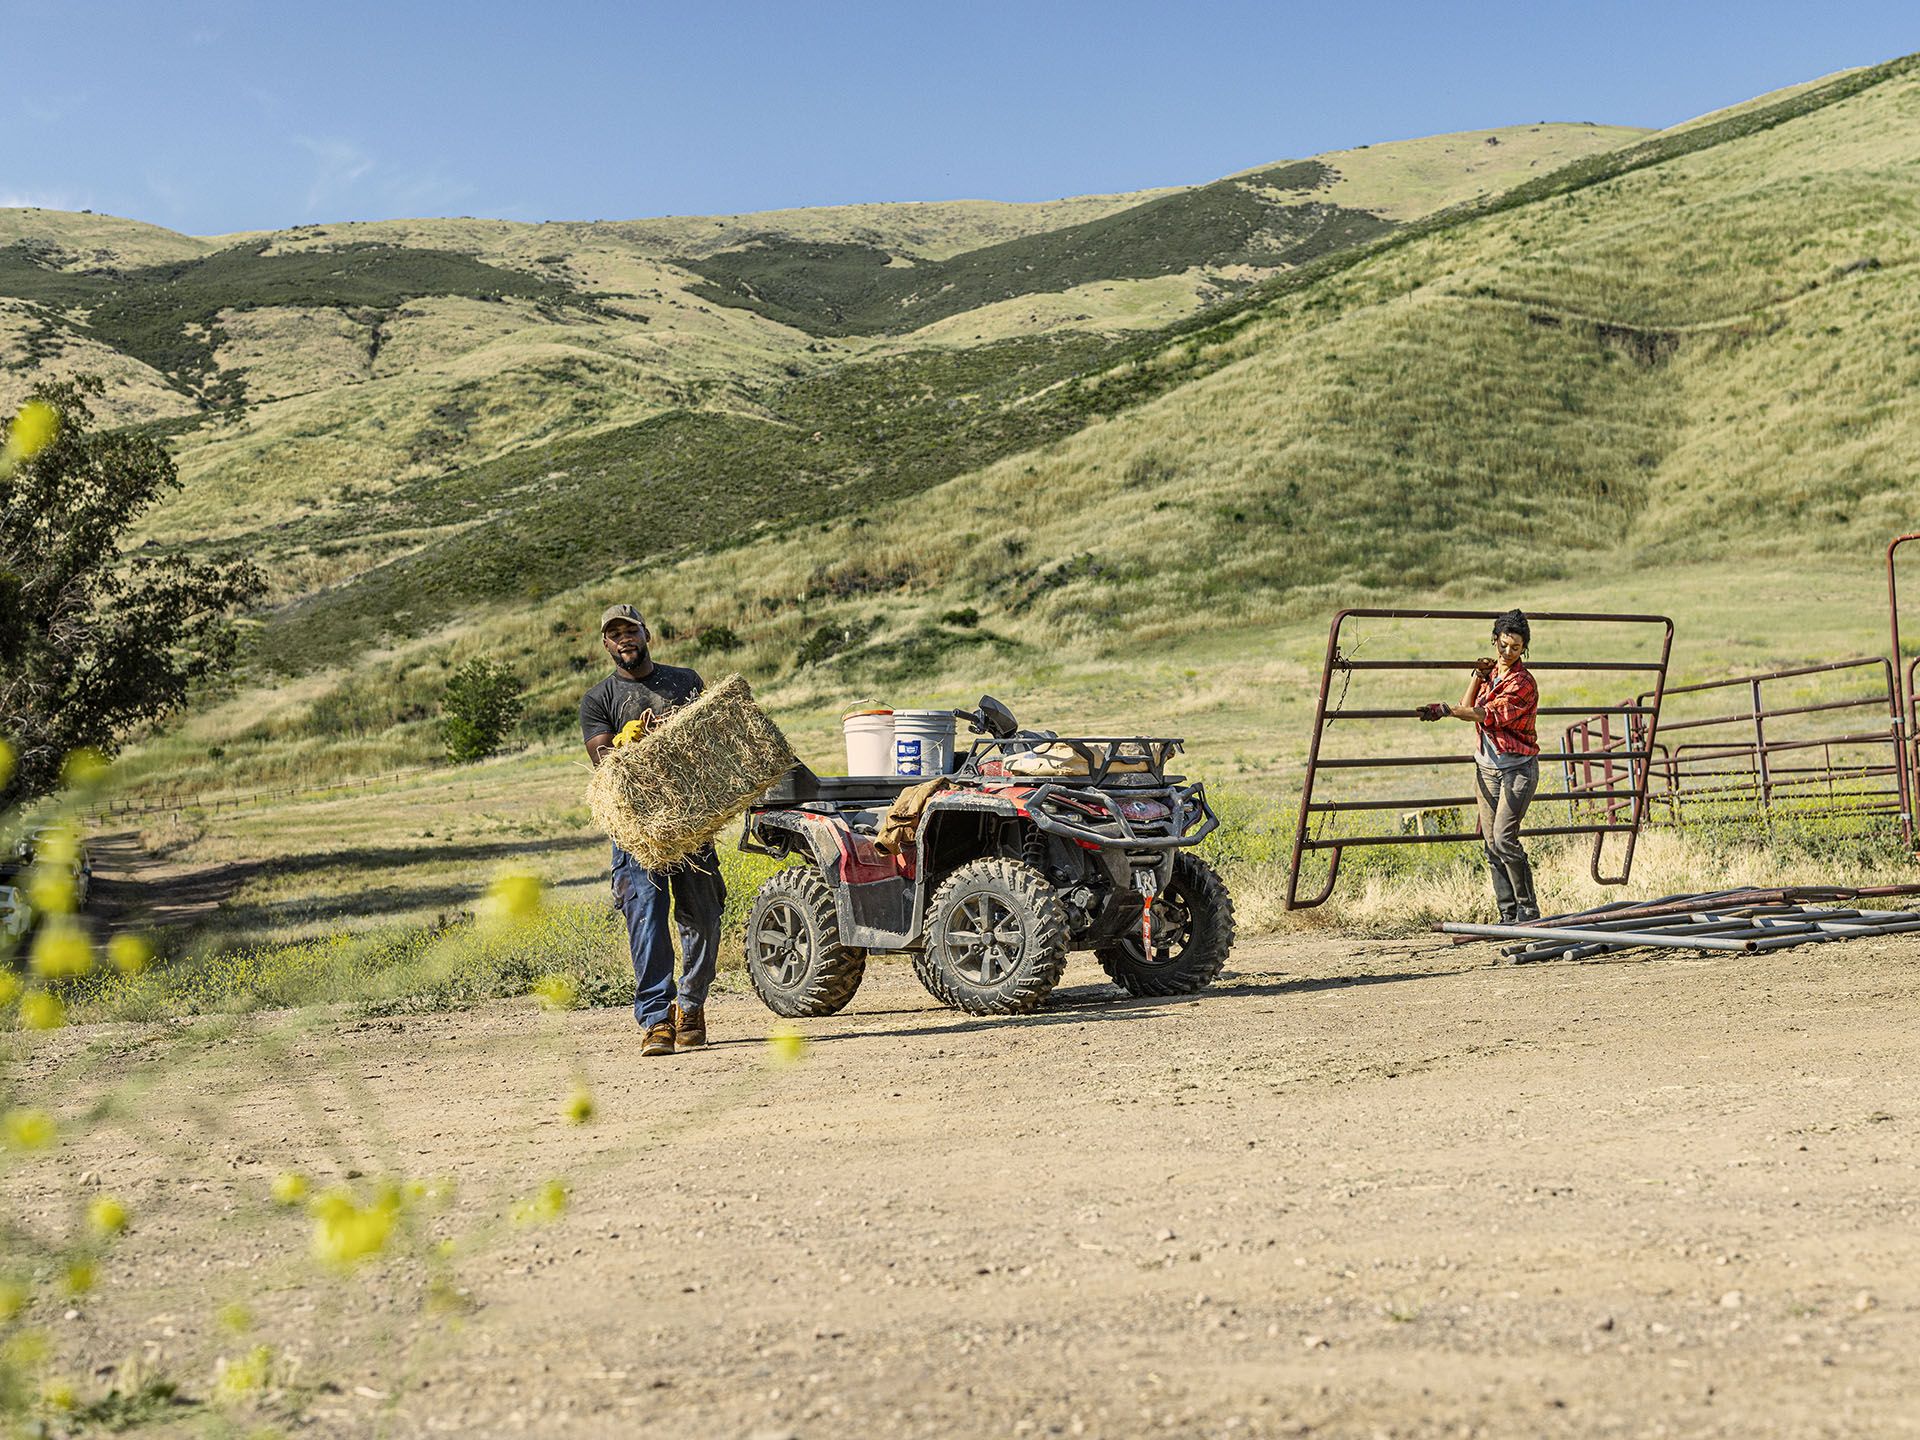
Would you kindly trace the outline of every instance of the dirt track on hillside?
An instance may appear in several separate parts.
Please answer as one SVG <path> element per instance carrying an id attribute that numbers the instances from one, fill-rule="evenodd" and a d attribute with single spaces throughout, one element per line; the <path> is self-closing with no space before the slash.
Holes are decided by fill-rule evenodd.
<path id="1" fill-rule="evenodd" d="M 100 1091 L 166 1059 L 126 1111 L 4 1182 L 43 1228 L 71 1209 L 55 1188 L 85 1172 L 136 1214 L 90 1298 L 35 1303 L 65 1362 L 93 1393 L 129 1376 L 127 1356 L 207 1397 L 216 1357 L 261 1341 L 301 1363 L 265 1410 L 319 1434 L 1002 1435 L 1905 1435 L 1920 1429 L 1919 942 L 1871 942 L 1772 956 L 1497 968 L 1486 950 L 1268 940 L 1244 944 L 1222 989 L 1193 1002 L 1126 1002 L 1077 962 L 1053 1010 L 1026 1021 L 980 1021 L 933 1008 L 900 964 L 877 966 L 847 1014 L 805 1027 L 814 1042 L 798 1065 L 768 1065 L 768 1016 L 749 995 L 717 998 L 709 1052 L 643 1061 L 624 1011 L 538 1017 L 524 1003 L 430 1017 L 328 1020 L 272 1047 L 277 1018 L 255 1018 L 227 1037 L 129 1026 L 66 1032 L 21 1067 L 70 1120 Z M 477 1238 L 453 1267 L 454 1308 L 423 1303 L 423 1266 L 405 1261 L 327 1281 L 305 1261 L 306 1221 L 259 1203 L 272 1174 L 297 1167 L 324 1181 L 351 1171 L 454 1177 L 460 1197 L 430 1228 Z M 573 1189 L 567 1213 L 544 1227 L 491 1223 L 554 1174 Z M 583 1128 L 559 1118 L 577 1064 L 589 1075 L 601 1109 Z M 258 1320 L 245 1341 L 220 1331 L 214 1311 L 240 1297 Z"/>

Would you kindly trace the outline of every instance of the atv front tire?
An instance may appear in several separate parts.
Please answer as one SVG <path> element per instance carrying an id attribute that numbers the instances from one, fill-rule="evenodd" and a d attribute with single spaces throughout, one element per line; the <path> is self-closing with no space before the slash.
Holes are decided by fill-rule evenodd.
<path id="1" fill-rule="evenodd" d="M 754 896 L 747 923 L 746 956 L 750 984 L 769 1009 L 782 1017 L 814 1017 L 835 1014 L 850 1001 L 864 976 L 865 951 L 842 944 L 833 893 L 817 870 L 803 866 L 780 871 L 763 883 Z"/>
<path id="2" fill-rule="evenodd" d="M 914 967 L 934 997 L 953 1007 L 973 1014 L 1021 1014 L 1037 1009 L 1060 980 L 1067 961 L 1067 918 L 1064 906 L 1049 880 L 1031 866 L 1009 858 L 975 860 L 955 871 L 935 892 L 927 914 L 926 949 Z"/>
<path id="3" fill-rule="evenodd" d="M 1184 850 L 1175 856 L 1171 879 L 1162 898 L 1156 899 L 1152 957 L 1147 955 L 1139 933 L 1096 947 L 1094 955 L 1112 981 L 1135 997 L 1167 996 L 1199 992 L 1219 977 L 1236 938 L 1232 899 L 1217 873 L 1201 858 Z M 1159 923 L 1163 903 L 1171 916 L 1176 910 L 1185 917 L 1163 931 Z"/>

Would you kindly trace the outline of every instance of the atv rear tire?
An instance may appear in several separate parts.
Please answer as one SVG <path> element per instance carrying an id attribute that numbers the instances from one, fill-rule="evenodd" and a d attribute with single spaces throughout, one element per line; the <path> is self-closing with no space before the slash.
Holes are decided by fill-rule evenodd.
<path id="1" fill-rule="evenodd" d="M 994 858 L 971 862 L 954 872 L 936 891 L 928 910 L 924 957 L 917 957 L 915 969 L 934 997 L 955 1008 L 974 1014 L 1021 1014 L 1037 1010 L 1061 978 L 1067 959 L 1067 915 L 1055 888 L 1035 868 L 1014 859 Z"/>
<path id="2" fill-rule="evenodd" d="M 833 892 L 817 870 L 803 866 L 780 871 L 763 883 L 754 896 L 747 923 L 746 958 L 751 986 L 771 1011 L 783 1017 L 814 1017 L 835 1014 L 849 1002 L 863 979 L 866 951 L 842 944 Z"/>
<path id="3" fill-rule="evenodd" d="M 1138 934 L 1097 947 L 1094 956 L 1114 983 L 1136 997 L 1167 996 L 1199 992 L 1219 977 L 1236 939 L 1232 899 L 1217 873 L 1201 858 L 1184 850 L 1175 856 L 1171 880 L 1162 899 L 1185 911 L 1186 921 L 1163 934 L 1156 924 L 1152 957 L 1148 957 Z"/>

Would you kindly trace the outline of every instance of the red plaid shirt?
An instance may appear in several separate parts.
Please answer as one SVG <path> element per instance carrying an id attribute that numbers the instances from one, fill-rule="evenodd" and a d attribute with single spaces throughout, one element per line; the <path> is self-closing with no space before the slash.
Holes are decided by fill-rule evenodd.
<path id="1" fill-rule="evenodd" d="M 1503 675 L 1497 669 L 1489 679 L 1478 683 L 1471 705 L 1482 709 L 1486 719 L 1477 725 L 1479 736 L 1496 754 L 1533 756 L 1539 753 L 1535 723 L 1538 704 L 1538 687 L 1523 663 L 1517 663 Z"/>

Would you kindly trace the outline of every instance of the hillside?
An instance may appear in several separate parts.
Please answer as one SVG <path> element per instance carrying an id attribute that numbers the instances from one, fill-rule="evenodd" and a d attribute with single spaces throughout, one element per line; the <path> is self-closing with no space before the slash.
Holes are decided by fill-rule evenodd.
<path id="1" fill-rule="evenodd" d="M 512 445 L 483 395 L 446 425 L 484 432 L 493 458 L 384 475 L 323 419 L 330 405 L 374 406 L 371 383 L 306 396 L 314 452 L 342 466 L 314 499 L 232 480 L 268 434 L 253 416 L 181 438 L 194 479 L 166 526 L 240 538 L 280 557 L 290 601 L 261 630 L 259 664 L 312 677 L 280 695 L 244 692 L 181 743 L 220 742 L 230 775 L 300 764 L 380 765 L 430 751 L 433 698 L 451 657 L 477 649 L 511 660 L 533 684 L 535 731 L 563 735 L 581 668 L 595 664 L 580 618 L 614 590 L 636 594 L 676 657 L 747 672 L 788 712 L 814 713 L 863 694 L 967 699 L 985 673 L 1043 690 L 1071 663 L 1107 675 L 1140 645 L 1191 657 L 1190 671 L 1232 688 L 1233 657 L 1340 604 L 1380 597 L 1552 592 L 1578 600 L 1584 580 L 1655 609 L 1681 567 L 1768 555 L 1865 554 L 1904 518 L 1912 420 L 1900 400 L 1915 380 L 1912 212 L 1920 88 L 1910 59 L 1848 74 L 1633 143 L 1600 148 L 1500 195 L 1461 199 L 1433 185 L 1430 160 L 1368 160 L 1405 191 L 1420 175 L 1447 208 L 1275 274 L 1155 332 L 1071 331 L 934 349 L 867 337 L 815 339 L 734 305 L 692 310 L 715 336 L 789 337 L 804 360 L 747 373 L 716 363 L 709 394 L 629 421 L 565 411 L 629 389 L 556 381 L 533 444 Z M 530 296 L 459 302 L 479 314 L 547 303 Z M 1109 235 L 1127 207 L 1069 225 Z M 617 303 L 572 280 L 581 305 Z M 362 409 L 397 429 L 399 409 Z"/>
<path id="2" fill-rule="evenodd" d="M 109 378 L 105 412 L 114 422 L 164 422 L 179 455 L 187 492 L 146 533 L 163 543 L 243 540 L 266 553 L 283 599 L 330 583 L 412 541 L 381 524 L 378 539 L 322 554 L 281 544 L 280 527 L 542 445 L 683 411 L 760 415 L 767 391 L 872 351 L 918 348 L 921 337 L 822 339 L 819 324 L 787 325 L 705 298 L 701 267 L 737 265 L 776 244 L 881 255 L 901 272 L 956 265 L 970 277 L 969 311 L 944 302 L 925 344 L 962 345 L 1069 330 L 1112 334 L 1163 325 L 1217 301 L 1272 268 L 1244 264 L 1250 234 L 1210 236 L 1203 227 L 1158 240 L 1149 221 L 1169 203 L 1203 211 L 1223 194 L 1302 233 L 1320 233 L 1300 197 L 1238 182 L 1024 205 L 971 202 L 855 206 L 743 216 L 530 225 L 479 220 L 397 221 L 198 239 L 107 217 L 28 211 L 0 212 L 0 406 L 15 403 L 33 376 L 89 370 Z M 1378 163 L 1400 147 L 1378 146 L 1350 177 L 1336 165 L 1340 213 L 1363 231 L 1397 223 L 1462 191 L 1498 187 L 1638 133 L 1583 126 L 1540 126 L 1410 143 L 1407 164 Z M 1027 247 L 1093 227 L 1131 235 L 1118 269 L 1067 257 L 1039 281 L 1025 270 Z M 1253 258 L 1282 265 L 1287 256 L 1264 248 Z"/>

